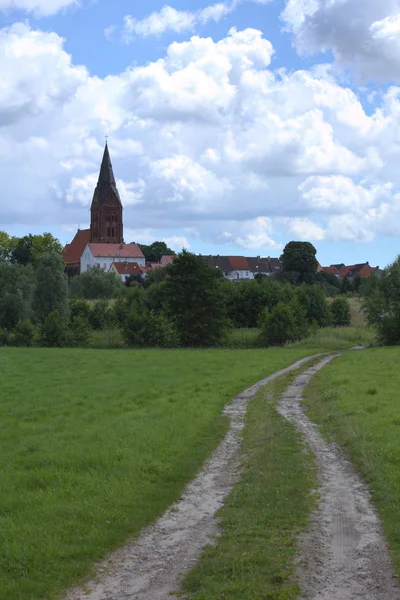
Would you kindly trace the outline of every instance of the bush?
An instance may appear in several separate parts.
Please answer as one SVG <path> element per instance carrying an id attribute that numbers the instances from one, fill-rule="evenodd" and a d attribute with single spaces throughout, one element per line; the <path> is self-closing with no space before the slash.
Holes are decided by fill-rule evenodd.
<path id="1" fill-rule="evenodd" d="M 91 313 L 91 308 L 90 304 L 86 301 L 82 299 L 70 299 L 70 315 L 71 321 L 76 317 L 82 317 L 89 321 Z"/>
<path id="2" fill-rule="evenodd" d="M 151 311 L 146 308 L 140 311 L 132 307 L 122 326 L 123 335 L 126 342 L 129 346 L 138 347 L 176 347 L 178 344 L 178 336 L 173 326 L 164 314 Z"/>
<path id="3" fill-rule="evenodd" d="M 342 296 L 338 296 L 332 301 L 330 309 L 331 309 L 331 313 L 332 325 L 336 327 L 346 326 L 350 326 L 351 318 L 350 305 L 347 299 Z"/>
<path id="4" fill-rule="evenodd" d="M 105 328 L 114 318 L 114 314 L 110 308 L 108 300 L 103 299 L 95 302 L 92 307 L 89 314 L 89 320 L 91 327 L 95 330 L 101 330 Z"/>
<path id="5" fill-rule="evenodd" d="M 90 344 L 91 340 L 91 335 L 92 331 L 88 321 L 85 317 L 79 315 L 74 317 L 71 321 L 69 335 L 66 341 L 69 346 L 78 347 L 86 347 Z"/>
<path id="6" fill-rule="evenodd" d="M 36 273 L 36 284 L 34 292 L 33 305 L 36 318 L 38 322 L 43 323 L 47 316 L 56 310 L 68 320 L 69 314 L 68 289 L 68 280 L 65 271 L 65 265 L 61 257 L 58 254 L 52 253 L 42 255 L 39 261 Z"/>
<path id="7" fill-rule="evenodd" d="M 281 346 L 287 343 L 296 341 L 306 337 L 308 330 L 305 309 L 296 301 L 294 300 L 289 303 L 280 302 L 269 312 L 265 312 L 261 320 L 262 322 L 261 339 L 265 346 Z"/>
<path id="8" fill-rule="evenodd" d="M 305 310 L 307 321 L 311 324 L 315 322 L 319 327 L 325 327 L 329 325 L 331 316 L 328 303 L 326 299 L 324 291 L 322 287 L 318 285 L 309 285 L 303 284 L 302 286 L 296 289 L 295 296 L 298 301 Z"/>
<path id="9" fill-rule="evenodd" d="M 20 320 L 18 322 L 11 335 L 12 335 L 11 339 L 9 340 L 9 344 L 21 347 L 31 347 L 34 343 L 35 337 L 37 332 L 36 328 L 31 321 L 27 320 Z"/>
<path id="10" fill-rule="evenodd" d="M 55 310 L 48 314 L 40 328 L 39 335 L 39 342 L 42 347 L 60 347 L 67 346 L 70 336 L 68 325 L 64 315 L 63 316 L 59 310 Z"/>
<path id="11" fill-rule="evenodd" d="M 7 330 L 0 328 L 0 346 L 4 346 L 8 345 L 8 342 L 9 334 Z"/>
<path id="12" fill-rule="evenodd" d="M 114 318 L 117 323 L 123 326 L 133 306 L 137 312 L 142 312 L 146 307 L 146 294 L 142 287 L 134 284 L 129 288 L 125 288 L 125 292 L 121 295 L 114 304 L 113 309 Z"/>

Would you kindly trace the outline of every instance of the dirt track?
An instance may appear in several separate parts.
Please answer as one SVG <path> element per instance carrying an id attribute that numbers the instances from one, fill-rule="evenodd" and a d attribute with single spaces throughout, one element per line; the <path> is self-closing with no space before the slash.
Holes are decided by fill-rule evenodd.
<path id="1" fill-rule="evenodd" d="M 313 516 L 311 527 L 301 539 L 297 572 L 304 597 L 310 600 L 400 600 L 400 593 L 396 583 L 378 518 L 372 506 L 368 489 L 349 462 L 343 457 L 335 444 L 329 444 L 323 439 L 316 426 L 305 416 L 301 403 L 303 388 L 314 374 L 335 357 L 331 356 L 324 359 L 317 365 L 302 373 L 285 393 L 278 409 L 281 414 L 296 426 L 313 452 L 316 458 L 320 483 L 320 506 Z"/>
<path id="2" fill-rule="evenodd" d="M 310 359 L 306 358 L 268 377 L 249 388 L 236 397 L 223 411 L 231 417 L 230 428 L 225 438 L 210 458 L 194 481 L 190 483 L 181 499 L 166 512 L 154 525 L 143 531 L 139 538 L 116 552 L 103 564 L 99 565 L 97 578 L 83 588 L 71 590 L 65 600 L 165 600 L 177 597 L 172 594 L 178 588 L 183 577 L 193 566 L 202 550 L 218 533 L 215 514 L 222 504 L 238 477 L 238 452 L 241 442 L 239 432 L 242 427 L 248 401 L 252 398 L 260 388 L 279 376 L 297 368 Z"/>

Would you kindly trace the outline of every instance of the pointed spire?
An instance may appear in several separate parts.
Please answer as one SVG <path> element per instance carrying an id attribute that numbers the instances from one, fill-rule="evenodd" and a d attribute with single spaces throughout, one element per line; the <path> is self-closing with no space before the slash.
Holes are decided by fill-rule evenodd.
<path id="1" fill-rule="evenodd" d="M 98 184 L 115 185 L 115 180 L 111 161 L 108 147 L 108 143 L 106 141 L 102 162 L 99 177 Z"/>
<path id="2" fill-rule="evenodd" d="M 103 157 L 96 189 L 98 194 L 99 203 L 101 204 L 104 200 L 108 193 L 111 188 L 115 193 L 118 199 L 120 200 L 119 194 L 117 189 L 110 156 L 107 141 L 106 142 Z"/>

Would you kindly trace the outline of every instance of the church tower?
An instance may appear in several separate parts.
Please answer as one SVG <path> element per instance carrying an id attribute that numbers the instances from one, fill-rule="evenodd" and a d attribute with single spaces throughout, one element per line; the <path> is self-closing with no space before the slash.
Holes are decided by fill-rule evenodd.
<path id="1" fill-rule="evenodd" d="M 93 243 L 123 243 L 123 222 L 122 215 L 123 209 L 113 172 L 107 141 L 106 143 L 97 185 L 95 189 L 91 207 L 90 241 Z"/>

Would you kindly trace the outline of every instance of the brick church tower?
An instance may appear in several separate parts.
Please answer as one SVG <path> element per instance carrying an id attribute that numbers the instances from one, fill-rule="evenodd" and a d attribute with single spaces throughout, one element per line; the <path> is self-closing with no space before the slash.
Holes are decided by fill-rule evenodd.
<path id="1" fill-rule="evenodd" d="M 97 185 L 95 189 L 91 207 L 90 241 L 93 243 L 123 243 L 123 219 L 122 217 L 123 209 L 113 172 L 112 166 L 107 143 L 106 144 Z"/>

